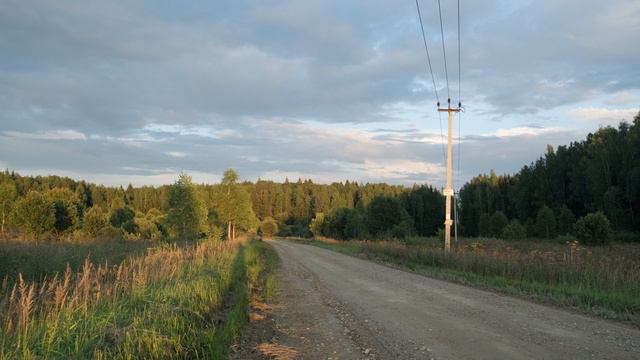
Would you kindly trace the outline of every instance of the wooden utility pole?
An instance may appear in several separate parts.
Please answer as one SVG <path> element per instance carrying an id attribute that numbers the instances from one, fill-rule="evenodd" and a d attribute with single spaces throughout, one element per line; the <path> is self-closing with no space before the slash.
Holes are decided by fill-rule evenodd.
<path id="1" fill-rule="evenodd" d="M 449 253 L 451 244 L 451 226 L 453 222 L 451 218 L 451 210 L 453 190 L 452 187 L 452 123 L 453 113 L 462 111 L 461 110 L 460 102 L 457 108 L 451 108 L 451 99 L 448 99 L 448 108 L 439 108 L 440 104 L 438 102 L 438 112 L 448 112 L 448 129 L 447 152 L 447 173 L 446 186 L 444 193 L 446 199 L 445 216 L 445 253 Z"/>

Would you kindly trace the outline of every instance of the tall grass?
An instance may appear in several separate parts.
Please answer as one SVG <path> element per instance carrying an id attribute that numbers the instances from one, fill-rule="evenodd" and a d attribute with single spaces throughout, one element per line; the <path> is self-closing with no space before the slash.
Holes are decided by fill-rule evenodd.
<path id="1" fill-rule="evenodd" d="M 10 281 L 17 280 L 20 273 L 25 280 L 39 280 L 44 276 L 50 276 L 56 273 L 64 272 L 68 264 L 72 270 L 77 271 L 81 269 L 88 255 L 94 263 L 101 263 L 118 264 L 131 255 L 138 255 L 144 253 L 148 247 L 155 245 L 155 242 L 141 241 L 127 241 L 115 239 L 100 239 L 76 241 L 44 241 L 7 239 L 0 241 L 0 280 L 8 276 Z"/>
<path id="2" fill-rule="evenodd" d="M 166 246 L 151 250 L 145 255 L 130 257 L 117 265 L 95 264 L 87 259 L 77 272 L 68 267 L 64 273 L 36 282 L 25 281 L 20 274 L 16 283 L 6 279 L 0 286 L 0 359 L 59 358 L 151 358 L 224 358 L 230 342 L 238 336 L 238 328 L 247 315 L 249 293 L 257 276 L 263 269 L 261 253 L 265 249 L 257 245 L 209 241 L 185 247 Z"/>
<path id="3" fill-rule="evenodd" d="M 508 292 L 530 295 L 560 304 L 578 307 L 603 316 L 629 320 L 640 325 L 640 247 L 632 245 L 617 245 L 610 247 L 582 247 L 576 242 L 558 244 L 522 241 L 513 243 L 496 240 L 465 239 L 456 244 L 449 256 L 443 252 L 438 241 L 434 239 L 406 243 L 395 241 L 359 241 L 339 242 L 325 239 L 314 244 L 343 252 L 398 265 L 434 276 L 465 283 L 478 284 Z"/>

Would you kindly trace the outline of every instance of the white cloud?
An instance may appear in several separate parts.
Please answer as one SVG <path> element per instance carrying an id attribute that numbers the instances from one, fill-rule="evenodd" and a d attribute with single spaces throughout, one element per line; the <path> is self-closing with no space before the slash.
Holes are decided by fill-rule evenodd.
<path id="1" fill-rule="evenodd" d="M 509 137 L 530 136 L 537 136 L 545 134 L 565 131 L 567 130 L 557 127 L 536 127 L 523 126 L 519 127 L 516 127 L 504 129 L 499 129 L 494 132 L 485 134 L 483 136 Z"/>
<path id="2" fill-rule="evenodd" d="M 176 151 L 168 151 L 164 153 L 167 155 L 176 158 L 183 158 L 187 156 L 188 155 L 184 152 Z"/>
<path id="3" fill-rule="evenodd" d="M 640 98 L 639 96 L 628 91 L 622 91 L 624 92 L 619 92 L 612 95 L 606 102 L 609 105 L 624 105 L 634 103 L 640 103 Z"/>
<path id="4" fill-rule="evenodd" d="M 612 109 L 590 107 L 592 108 L 577 108 L 569 111 L 569 115 L 577 119 L 587 121 L 596 122 L 601 125 L 610 125 L 617 126 L 622 120 L 629 122 L 633 120 L 634 116 L 638 114 L 639 108 L 634 108 Z"/>
<path id="5" fill-rule="evenodd" d="M 377 160 L 366 159 L 361 167 L 366 177 L 374 179 L 377 178 L 387 180 L 401 180 L 409 178 L 413 178 L 417 175 L 427 175 L 431 179 L 437 176 L 443 176 L 445 173 L 445 169 L 441 164 L 419 161 L 403 159 Z"/>
<path id="6" fill-rule="evenodd" d="M 5 131 L 2 133 L 6 136 L 23 139 L 40 140 L 86 140 L 87 138 L 84 134 L 75 130 L 53 130 L 49 131 L 44 131 L 28 133 L 29 132 L 9 131 Z"/>

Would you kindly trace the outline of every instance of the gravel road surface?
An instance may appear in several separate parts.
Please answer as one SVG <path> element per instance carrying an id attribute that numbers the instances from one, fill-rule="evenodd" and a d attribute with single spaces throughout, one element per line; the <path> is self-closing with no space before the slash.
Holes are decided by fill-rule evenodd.
<path id="1" fill-rule="evenodd" d="M 280 278 L 281 293 L 278 300 L 281 306 L 268 321 L 277 329 L 271 340 L 296 349 L 298 353 L 297 358 L 310 359 L 640 359 L 640 330 L 629 326 L 494 293 L 413 274 L 312 246 L 278 240 L 270 242 L 283 260 Z"/>

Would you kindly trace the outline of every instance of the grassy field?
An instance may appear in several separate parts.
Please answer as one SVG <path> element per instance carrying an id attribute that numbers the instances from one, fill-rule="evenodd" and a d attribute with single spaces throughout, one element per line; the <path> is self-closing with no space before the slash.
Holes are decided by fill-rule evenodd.
<path id="1" fill-rule="evenodd" d="M 337 241 L 329 239 L 315 239 L 307 242 L 317 246 L 411 270 L 422 274 L 465 284 L 475 285 L 517 295 L 522 295 L 549 303 L 575 308 L 604 317 L 627 321 L 640 326 L 640 245 L 615 245 L 608 247 L 584 247 L 575 242 L 563 244 L 528 241 L 508 242 L 492 239 L 463 239 L 458 242 L 449 256 L 444 254 L 437 239 L 415 239 L 409 242 L 389 241 Z"/>
<path id="2" fill-rule="evenodd" d="M 247 320 L 252 297 L 267 295 L 275 286 L 269 271 L 277 265 L 277 256 L 266 244 L 256 241 L 237 243 L 208 241 L 184 246 L 160 246 L 127 258 L 114 265 L 85 261 L 79 269 L 69 268 L 65 271 L 38 281 L 28 281 L 19 276 L 17 282 L 7 278 L 0 286 L 0 359 L 72 358 L 121 359 L 141 358 L 150 359 L 178 358 L 209 359 L 225 358 L 232 342 L 238 337 L 240 328 Z"/>
<path id="3" fill-rule="evenodd" d="M 31 281 L 43 280 L 43 277 L 66 271 L 67 264 L 73 272 L 80 270 L 88 256 L 93 264 L 106 264 L 117 265 L 129 256 L 143 254 L 149 247 L 153 246 L 154 242 L 140 241 L 128 241 L 113 239 L 103 239 L 102 240 L 68 241 L 5 240 L 0 240 L 0 279 L 7 277 L 11 280 L 17 280 L 18 274 L 22 274 L 23 279 Z"/>

